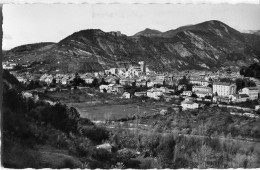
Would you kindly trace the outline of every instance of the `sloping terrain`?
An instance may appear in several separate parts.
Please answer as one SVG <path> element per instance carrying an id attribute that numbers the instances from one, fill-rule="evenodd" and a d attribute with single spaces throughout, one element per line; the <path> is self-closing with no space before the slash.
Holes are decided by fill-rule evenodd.
<path id="1" fill-rule="evenodd" d="M 5 60 L 12 58 L 20 63 L 34 63 L 32 66 L 32 71 L 40 71 L 45 72 L 49 71 L 64 72 L 79 72 L 96 71 L 118 66 L 121 63 L 136 63 L 141 60 L 145 62 L 150 69 L 157 71 L 168 71 L 188 69 L 217 69 L 227 67 L 239 68 L 260 61 L 260 36 L 252 34 L 241 33 L 225 24 L 221 22 L 212 20 L 195 25 L 184 26 L 177 29 L 164 32 L 148 29 L 140 32 L 133 36 L 127 36 L 117 32 L 104 32 L 98 29 L 92 29 L 76 32 L 57 43 L 43 43 L 35 45 L 28 45 L 15 48 L 5 53 Z"/>

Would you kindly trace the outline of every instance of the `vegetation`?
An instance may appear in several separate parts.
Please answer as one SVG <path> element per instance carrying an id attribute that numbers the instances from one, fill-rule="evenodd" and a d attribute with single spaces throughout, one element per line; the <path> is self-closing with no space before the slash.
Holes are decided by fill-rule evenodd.
<path id="1" fill-rule="evenodd" d="M 240 74 L 245 76 L 246 77 L 251 77 L 260 78 L 260 65 L 257 63 L 255 63 L 249 66 L 250 67 L 243 68 L 240 70 Z"/>
<path id="2" fill-rule="evenodd" d="M 41 101 L 36 102 L 31 99 L 22 97 L 21 92 L 22 88 L 12 75 L 5 73 L 3 88 L 3 137 L 3 153 L 2 161 L 4 167 L 9 168 L 114 168 L 187 168 L 260 168 L 260 146 L 259 142 L 260 136 L 260 124 L 259 119 L 250 118 L 228 114 L 232 111 L 237 113 L 238 110 L 229 110 L 225 108 L 211 107 L 207 107 L 194 111 L 179 111 L 169 108 L 165 114 L 155 114 L 144 117 L 138 116 L 131 120 L 125 121 L 123 125 L 119 124 L 110 130 L 103 126 L 94 125 L 90 120 L 81 118 L 76 109 L 68 107 L 59 103 L 53 106 Z M 97 145 L 105 143 L 111 145 L 111 151 L 103 148 L 97 149 Z M 107 95 L 103 93 L 96 93 L 96 95 Z M 80 92 L 75 89 L 75 93 Z"/>

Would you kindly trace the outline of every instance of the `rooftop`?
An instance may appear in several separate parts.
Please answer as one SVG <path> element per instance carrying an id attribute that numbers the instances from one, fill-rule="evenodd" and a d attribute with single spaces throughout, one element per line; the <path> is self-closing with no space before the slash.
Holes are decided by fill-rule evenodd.
<path id="1" fill-rule="evenodd" d="M 235 83 L 227 82 L 214 82 L 213 85 L 220 85 L 229 86 L 234 84 Z"/>

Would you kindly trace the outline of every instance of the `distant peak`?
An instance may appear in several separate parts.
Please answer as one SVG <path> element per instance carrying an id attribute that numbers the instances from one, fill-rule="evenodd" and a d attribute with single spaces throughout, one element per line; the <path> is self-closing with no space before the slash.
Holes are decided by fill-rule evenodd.
<path id="1" fill-rule="evenodd" d="M 134 36 L 152 36 L 156 35 L 161 34 L 161 32 L 157 30 L 148 28 L 146 28 L 146 29 L 135 34 Z"/>

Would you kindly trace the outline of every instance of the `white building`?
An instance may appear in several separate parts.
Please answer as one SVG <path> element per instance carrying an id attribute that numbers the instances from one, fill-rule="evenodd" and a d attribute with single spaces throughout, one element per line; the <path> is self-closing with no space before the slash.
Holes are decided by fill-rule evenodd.
<path id="1" fill-rule="evenodd" d="M 247 94 L 248 95 L 250 100 L 254 100 L 258 98 L 258 88 L 256 87 L 247 87 L 243 88 L 240 92 L 239 90 L 239 94 Z"/>
<path id="2" fill-rule="evenodd" d="M 92 83 L 94 80 L 94 78 L 90 77 L 88 77 L 84 79 L 86 84 L 92 84 Z"/>
<path id="3" fill-rule="evenodd" d="M 208 96 L 210 96 L 211 98 L 212 94 L 213 93 L 209 93 L 204 91 L 196 91 L 195 94 L 200 98 L 204 98 Z"/>
<path id="4" fill-rule="evenodd" d="M 203 86 L 207 86 L 211 83 L 210 82 L 204 79 L 194 79 L 189 81 L 191 82 L 189 83 L 198 85 Z"/>
<path id="5" fill-rule="evenodd" d="M 195 109 L 199 108 L 199 104 L 189 100 L 184 100 L 181 104 L 181 105 L 183 109 L 184 110 L 191 109 Z"/>
<path id="6" fill-rule="evenodd" d="M 230 95 L 229 97 L 233 103 L 234 102 L 238 103 L 241 102 L 246 102 L 249 98 L 250 97 L 246 94 L 232 94 L 234 95 Z"/>
<path id="7" fill-rule="evenodd" d="M 185 96 L 191 96 L 192 94 L 192 92 L 190 91 L 183 91 L 182 95 Z"/>
<path id="8" fill-rule="evenodd" d="M 131 98 L 131 94 L 127 92 L 124 92 L 122 96 L 122 98 L 130 99 Z"/>
<path id="9" fill-rule="evenodd" d="M 212 93 L 213 91 L 211 87 L 203 86 L 193 86 L 192 88 L 192 92 L 203 92 Z"/>
<path id="10" fill-rule="evenodd" d="M 236 94 L 236 88 L 237 88 L 236 84 L 231 83 L 227 82 L 214 82 L 213 85 L 213 94 L 217 94 L 219 96 L 228 96 L 234 94 Z"/>
<path id="11" fill-rule="evenodd" d="M 159 97 L 162 96 L 163 92 L 155 88 L 153 88 L 147 91 L 147 96 L 151 98 L 157 99 L 161 98 Z"/>
<path id="12" fill-rule="evenodd" d="M 101 85 L 99 86 L 100 92 L 104 92 L 104 88 L 107 92 L 109 88 L 108 85 Z"/>

